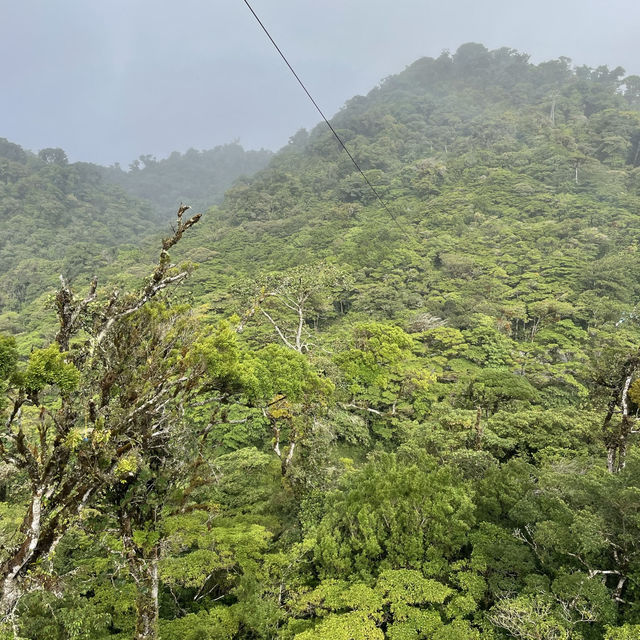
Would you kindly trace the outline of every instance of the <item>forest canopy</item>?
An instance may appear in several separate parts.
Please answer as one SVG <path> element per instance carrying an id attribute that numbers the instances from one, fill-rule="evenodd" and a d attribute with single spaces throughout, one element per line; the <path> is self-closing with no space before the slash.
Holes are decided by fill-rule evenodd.
<path id="1" fill-rule="evenodd" d="M 384 202 L 383 206 L 324 125 L 295 134 L 271 159 L 229 147 L 157 161 L 145 156 L 128 172 L 69 163 L 61 150 L 45 149 L 35 156 L 4 140 L 0 149 L 0 207 L 16 234 L 1 245 L 0 406 L 6 428 L 0 443 L 0 551 L 4 637 L 18 640 L 160 638 L 164 640 L 501 640 L 616 640 L 640 638 L 640 453 L 636 446 L 640 405 L 640 223 L 640 79 L 619 68 L 575 66 L 566 57 L 533 65 L 525 53 L 468 43 L 452 54 L 420 59 L 364 96 L 352 97 L 331 122 Z M 194 174 L 194 196 L 206 210 L 201 218 L 184 208 L 153 249 L 162 224 L 143 197 L 162 211 L 176 195 L 165 176 Z M 232 174 L 221 202 L 208 191 Z M 64 280 L 56 294 L 51 283 L 62 269 Z M 148 238 L 142 248 L 131 248 L 132 236 Z M 39 269 L 47 278 L 19 284 Z M 211 168 L 219 155 L 230 173 Z"/>

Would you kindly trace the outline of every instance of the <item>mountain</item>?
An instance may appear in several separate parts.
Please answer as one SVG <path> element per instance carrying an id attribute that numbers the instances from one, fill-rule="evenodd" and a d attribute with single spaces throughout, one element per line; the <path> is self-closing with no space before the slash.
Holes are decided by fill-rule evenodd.
<path id="1" fill-rule="evenodd" d="M 505 49 L 490 52 L 480 45 L 463 45 L 453 56 L 419 60 L 366 95 L 352 98 L 332 123 L 385 203 L 379 201 L 324 125 L 295 135 L 263 171 L 231 188 L 217 211 L 206 217 L 196 237 L 188 240 L 204 261 L 194 280 L 203 296 L 211 288 L 224 289 L 234 278 L 326 260 L 347 269 L 356 281 L 348 301 L 350 311 L 378 318 L 406 318 L 423 312 L 438 316 L 453 326 L 463 326 L 477 312 L 495 319 L 513 339 L 525 339 L 554 304 L 563 305 L 562 318 L 586 329 L 598 322 L 615 322 L 629 313 L 638 298 L 637 213 L 640 203 L 640 101 L 637 77 L 623 78 L 623 70 L 572 68 L 566 58 L 533 66 L 524 54 Z"/>
<path id="2" fill-rule="evenodd" d="M 69 164 L 63 149 L 43 149 L 36 155 L 2 138 L 0 142 L 0 220 L 7 231 L 0 240 L 0 313 L 16 311 L 46 291 L 54 291 L 60 274 L 70 281 L 85 281 L 114 260 L 119 248 L 140 246 L 145 240 L 165 231 L 181 200 L 186 199 L 205 208 L 215 204 L 225 191 L 238 177 L 252 173 L 266 164 L 271 152 L 245 152 L 237 143 L 202 152 L 191 150 L 184 154 L 174 153 L 167 160 L 155 161 L 147 156 L 145 168 L 139 168 L 139 162 L 127 173 L 114 167 L 109 169 L 84 162 Z"/>
<path id="3" fill-rule="evenodd" d="M 60 273 L 70 279 L 89 273 L 112 260 L 116 246 L 138 240 L 159 227 L 160 221 L 149 205 L 131 197 L 121 189 L 107 184 L 101 179 L 98 167 L 87 163 L 69 164 L 63 149 L 44 149 L 37 155 L 25 151 L 17 145 L 2 139 L 0 143 L 0 219 L 7 232 L 0 239 L 0 311 L 16 310 L 48 289 L 56 288 Z"/>
<path id="4" fill-rule="evenodd" d="M 378 640 L 627 639 L 640 637 L 640 457 L 637 444 L 640 408 L 640 78 L 609 67 L 573 67 L 567 58 L 532 65 L 524 53 L 470 43 L 440 57 L 420 59 L 364 96 L 353 97 L 331 122 L 360 167 L 356 168 L 325 125 L 299 132 L 254 175 L 239 178 L 201 218 L 178 217 L 156 266 L 155 236 L 136 248 L 122 243 L 121 228 L 108 229 L 114 257 L 100 267 L 98 300 L 84 297 L 90 271 L 80 271 L 75 288 L 61 294 L 77 312 L 53 344 L 41 297 L 0 319 L 16 337 L 0 335 L 0 408 L 6 427 L 0 446 L 0 615 L 22 599 L 0 636 L 33 640 L 68 637 L 239 640 Z M 3 154 L 17 177 L 6 183 L 15 194 L 41 182 L 51 200 L 78 192 L 63 185 L 84 166 L 66 165 L 60 150 L 44 150 L 38 159 L 5 142 Z M 125 172 L 102 171 L 142 196 L 158 188 L 158 207 L 173 207 L 183 191 L 168 185 L 196 156 L 188 153 Z M 213 151 L 211 161 L 238 153 L 234 145 Z M 54 220 L 41 234 L 56 241 Z M 99 181 L 94 190 L 124 193 Z M 44 213 L 29 207 L 26 224 Z M 16 250 L 29 252 L 25 233 Z"/>
<path id="5" fill-rule="evenodd" d="M 189 149 L 186 153 L 174 152 L 167 158 L 159 160 L 149 155 L 142 155 L 131 164 L 128 171 L 124 171 L 117 165 L 100 171 L 106 181 L 117 185 L 133 196 L 151 202 L 155 210 L 171 219 L 180 203 L 188 201 L 194 209 L 202 210 L 220 202 L 226 190 L 241 176 L 250 176 L 265 166 L 273 154 L 267 150 L 252 151 L 243 149 L 238 143 L 231 143 L 206 150 Z"/>

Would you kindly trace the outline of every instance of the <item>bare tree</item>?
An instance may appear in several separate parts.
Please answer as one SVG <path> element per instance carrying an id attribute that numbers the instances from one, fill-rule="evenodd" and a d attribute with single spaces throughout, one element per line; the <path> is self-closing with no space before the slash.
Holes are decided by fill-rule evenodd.
<path id="1" fill-rule="evenodd" d="M 610 398 L 606 415 L 603 424 L 603 436 L 607 452 L 607 467 L 610 473 L 614 473 L 622 470 L 625 466 L 627 450 L 631 436 L 637 433 L 636 424 L 636 418 L 630 414 L 630 404 L 629 391 L 634 377 L 640 365 L 640 351 L 626 358 L 622 363 L 618 372 L 618 377 L 610 386 Z"/>
<path id="2" fill-rule="evenodd" d="M 279 338 L 285 346 L 301 353 L 308 353 L 313 345 L 311 341 L 311 329 L 316 328 L 320 320 L 332 311 L 332 303 L 338 291 L 347 285 L 347 279 L 341 271 L 332 265 L 323 263 L 315 265 L 305 265 L 293 268 L 284 273 L 268 277 L 258 284 L 260 291 L 250 311 L 246 313 L 237 330 L 242 331 L 246 322 L 258 311 L 273 327 Z"/>
<path id="3" fill-rule="evenodd" d="M 24 517 L 11 548 L 5 549 L 0 567 L 0 615 L 6 616 L 12 613 L 24 588 L 28 572 L 53 552 L 62 537 L 100 490 L 125 470 L 136 448 L 144 445 L 144 435 L 163 428 L 165 411 L 191 383 L 182 358 L 174 354 L 170 358 L 171 338 L 158 348 L 159 335 L 166 337 L 170 328 L 148 332 L 153 317 L 142 318 L 142 311 L 161 291 L 185 279 L 190 272 L 171 263 L 168 252 L 200 218 L 200 213 L 186 220 L 182 217 L 189 207 L 180 206 L 173 235 L 164 240 L 157 265 L 145 285 L 139 291 L 122 293 L 116 290 L 104 301 L 98 300 L 97 279 L 93 281 L 86 296 L 79 299 L 63 279 L 56 298 L 59 329 L 54 342 L 45 349 L 33 351 L 26 367 L 15 372 L 7 388 L 3 430 L 0 436 L 0 459 L 27 478 L 29 498 Z"/>

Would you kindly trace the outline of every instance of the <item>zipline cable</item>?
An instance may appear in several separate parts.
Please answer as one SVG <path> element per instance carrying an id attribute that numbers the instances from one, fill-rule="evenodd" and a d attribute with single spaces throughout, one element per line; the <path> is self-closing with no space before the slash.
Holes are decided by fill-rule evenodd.
<path id="1" fill-rule="evenodd" d="M 407 231 L 387 205 L 379 193 L 367 177 L 356 160 L 330 122 L 286 57 L 260 18 L 254 10 L 248 0 L 243 0 L 245 4 L 252 14 L 277 51 L 324 121 L 363 179 L 387 213 L 406 238 L 419 244 L 416 238 L 409 235 Z"/>

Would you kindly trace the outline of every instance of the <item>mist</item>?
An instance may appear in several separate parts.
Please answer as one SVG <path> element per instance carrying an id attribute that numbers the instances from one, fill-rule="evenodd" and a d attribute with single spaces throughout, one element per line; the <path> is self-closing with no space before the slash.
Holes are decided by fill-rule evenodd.
<path id="1" fill-rule="evenodd" d="M 222 2 L 148 0 L 89 3 L 80 0 L 3 2 L 0 63 L 4 89 L 0 110 L 1 136 L 34 150 L 46 147 L 64 147 L 71 160 L 126 164 L 142 153 L 164 157 L 174 150 L 205 149 L 237 139 L 246 148 L 280 148 L 298 128 L 314 126 L 320 118 L 242 1 Z M 400 71 L 421 56 L 436 56 L 467 41 L 479 42 L 490 48 L 511 47 L 530 54 L 533 63 L 568 55 L 576 65 L 624 67 L 629 74 L 640 71 L 635 53 L 640 6 L 631 0 L 538 2 L 456 0 L 447 4 L 430 0 L 405 0 L 400 3 L 366 0 L 314 2 L 310 0 L 254 0 L 252 5 L 325 112 L 331 116 L 353 95 L 366 93 L 384 77 Z"/>

